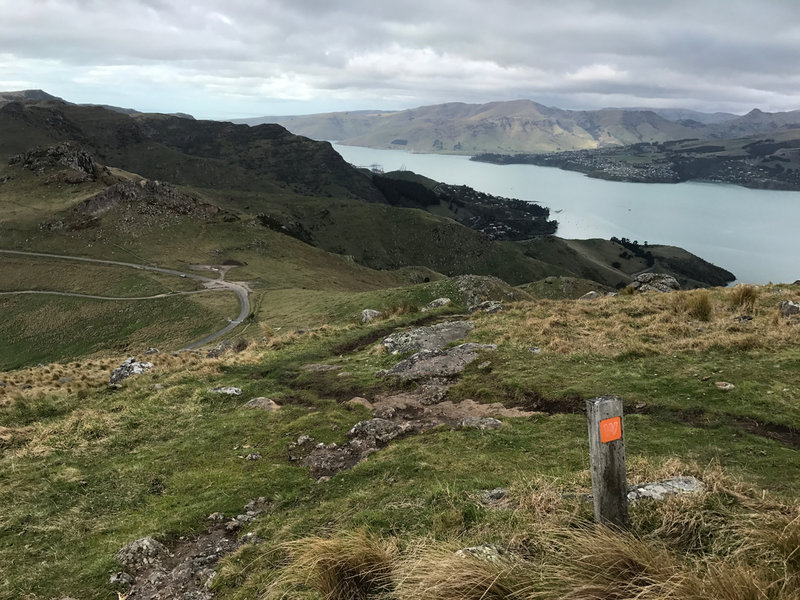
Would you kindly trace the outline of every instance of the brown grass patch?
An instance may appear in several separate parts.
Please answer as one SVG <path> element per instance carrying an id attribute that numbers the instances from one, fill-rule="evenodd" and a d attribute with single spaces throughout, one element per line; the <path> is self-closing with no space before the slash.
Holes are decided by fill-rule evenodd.
<path id="1" fill-rule="evenodd" d="M 387 592 L 391 587 L 392 564 L 398 550 L 393 540 L 386 541 L 361 530 L 331 538 L 307 537 L 284 545 L 290 562 L 267 592 L 264 598 L 280 598 L 293 597 L 293 591 L 313 590 L 326 600 L 365 600 Z"/>
<path id="2" fill-rule="evenodd" d="M 731 289 L 728 295 L 728 301 L 732 309 L 743 311 L 749 313 L 753 312 L 760 294 L 758 286 L 744 284 L 740 284 Z"/>
<path id="3" fill-rule="evenodd" d="M 731 290 L 719 289 L 597 298 L 591 302 L 568 300 L 561 301 L 545 300 L 516 303 L 503 313 L 477 316 L 478 332 L 497 344 L 510 344 L 525 348 L 535 345 L 560 354 L 589 353 L 621 358 L 685 352 L 701 352 L 713 349 L 748 350 L 760 348 L 782 348 L 794 343 L 798 331 L 796 325 L 785 319 L 775 318 L 775 301 L 771 294 L 755 293 L 754 318 L 748 322 L 737 323 L 733 318 L 741 314 L 740 308 L 733 309 L 728 300 Z"/>
<path id="4" fill-rule="evenodd" d="M 454 543 L 444 544 L 423 540 L 415 544 L 404 556 L 402 561 L 397 565 L 395 574 L 396 588 L 394 597 L 410 600 L 504 600 L 523 597 L 523 591 L 532 589 L 538 577 L 537 572 L 528 563 L 513 559 L 511 554 L 497 554 L 491 559 L 480 557 L 468 552 L 456 553 L 460 546 Z"/>

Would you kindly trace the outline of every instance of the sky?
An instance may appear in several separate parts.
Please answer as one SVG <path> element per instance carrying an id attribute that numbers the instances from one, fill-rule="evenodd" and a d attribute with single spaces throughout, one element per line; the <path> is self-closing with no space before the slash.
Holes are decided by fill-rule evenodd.
<path id="1" fill-rule="evenodd" d="M 72 102 L 109 104 L 151 112 L 187 112 L 199 118 L 217 119 L 371 109 L 393 110 L 449 102 L 479 103 L 525 98 L 560 108 L 589 109 L 612 106 L 676 108 L 744 113 L 755 107 L 768 112 L 800 109 L 800 0 L 618 0 L 598 1 L 544 0 L 223 0 L 0 0 L 0 90 L 41 89 Z"/>

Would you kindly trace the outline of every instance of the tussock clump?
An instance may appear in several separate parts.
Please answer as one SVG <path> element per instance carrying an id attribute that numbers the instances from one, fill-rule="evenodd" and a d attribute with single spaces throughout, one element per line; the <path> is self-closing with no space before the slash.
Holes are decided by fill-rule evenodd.
<path id="1" fill-rule="evenodd" d="M 741 548 L 740 554 L 744 554 L 749 561 L 757 560 L 768 564 L 778 570 L 786 573 L 795 579 L 800 579 L 800 506 L 785 507 L 782 512 L 772 512 L 760 515 L 748 521 L 743 527 L 743 537 L 748 538 L 748 543 Z M 796 581 L 800 588 L 800 580 Z"/>
<path id="2" fill-rule="evenodd" d="M 397 316 L 418 312 L 419 308 L 413 303 L 408 301 L 404 301 L 393 304 L 380 311 L 382 314 L 382 318 L 385 319 Z"/>
<path id="3" fill-rule="evenodd" d="M 509 554 L 492 552 L 489 557 L 483 557 L 467 551 L 458 552 L 459 546 L 455 544 L 440 544 L 430 541 L 424 541 L 419 543 L 406 554 L 396 570 L 396 598 L 407 600 L 503 600 L 532 597 L 524 593 L 533 591 L 539 577 L 538 571 L 532 564 L 519 560 L 514 560 Z"/>
<path id="4" fill-rule="evenodd" d="M 702 321 L 708 321 L 712 319 L 713 309 L 709 293 L 705 290 L 699 290 L 675 295 L 672 307 L 674 313 L 679 314 L 686 314 L 695 319 Z"/>
<path id="5" fill-rule="evenodd" d="M 759 288 L 752 285 L 740 284 L 731 289 L 728 295 L 728 300 L 732 309 L 745 311 L 749 313 L 753 312 L 757 301 L 759 297 Z"/>
<path id="6" fill-rule="evenodd" d="M 362 530 L 331 538 L 315 537 L 304 538 L 284 545 L 290 562 L 270 588 L 265 599 L 293 597 L 293 593 L 304 589 L 316 591 L 324 600 L 365 600 L 387 592 L 391 589 L 392 564 L 397 552 L 394 541 L 384 541 Z"/>
<path id="7" fill-rule="evenodd" d="M 715 600 L 798 600 L 800 596 L 796 591 L 786 587 L 771 577 L 769 572 L 744 564 L 734 564 L 722 563 L 713 565 L 709 569 L 705 579 L 702 599 Z"/>
<path id="8" fill-rule="evenodd" d="M 607 527 L 593 525 L 554 533 L 553 550 L 559 562 L 547 568 L 547 587 L 554 596 L 571 600 L 665 600 L 670 599 L 681 600 L 697 597 L 703 588 L 701 580 L 661 544 L 655 541 L 644 541 L 627 532 L 615 530 Z"/>

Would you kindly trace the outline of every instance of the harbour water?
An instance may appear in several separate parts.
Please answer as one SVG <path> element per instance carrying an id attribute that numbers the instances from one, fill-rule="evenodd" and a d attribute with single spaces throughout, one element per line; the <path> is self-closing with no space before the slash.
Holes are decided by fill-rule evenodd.
<path id="1" fill-rule="evenodd" d="M 723 184 L 689 182 L 677 184 L 646 184 L 615 182 L 589 178 L 579 173 L 531 165 L 497 165 L 471 161 L 465 156 L 414 154 L 397 150 L 379 150 L 335 144 L 336 150 L 349 162 L 358 166 L 378 165 L 386 171 L 406 169 L 448 184 L 464 184 L 486 193 L 540 203 L 550 208 L 551 217 L 559 221 L 558 236 L 571 239 L 623 237 L 642 242 L 679 246 L 736 274 L 738 281 L 751 283 L 792 282 L 800 278 L 800 192 L 756 190 Z"/>

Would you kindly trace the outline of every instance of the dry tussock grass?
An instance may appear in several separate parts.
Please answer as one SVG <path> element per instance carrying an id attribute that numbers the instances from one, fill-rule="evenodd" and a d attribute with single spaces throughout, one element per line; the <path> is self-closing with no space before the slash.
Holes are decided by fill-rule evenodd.
<path id="1" fill-rule="evenodd" d="M 392 564 L 398 551 L 394 540 L 383 540 L 363 530 L 359 530 L 330 538 L 310 537 L 286 544 L 284 548 L 288 555 L 290 562 L 263 597 L 267 599 L 297 597 L 293 595 L 303 589 L 313 589 L 327 600 L 364 600 L 385 594 L 391 587 Z"/>
<path id="2" fill-rule="evenodd" d="M 639 475 L 650 480 L 689 473 L 701 477 L 707 486 L 704 493 L 674 497 L 662 502 L 639 502 L 632 509 L 634 528 L 630 532 L 594 525 L 585 512 L 574 510 L 575 500 L 565 499 L 563 482 L 537 479 L 517 484 L 497 510 L 530 513 L 530 518 L 514 518 L 492 531 L 482 524 L 468 531 L 469 540 L 501 539 L 512 540 L 502 548 L 488 546 L 488 552 L 456 552 L 468 544 L 461 540 L 440 541 L 432 538 L 415 539 L 402 543 L 396 539 L 380 540 L 363 532 L 329 538 L 311 537 L 287 545 L 289 557 L 266 598 L 301 597 L 292 594 L 303 589 L 327 599 L 440 600 L 800 600 L 800 505 L 778 502 L 728 477 L 715 462 L 704 467 L 675 460 L 650 464 L 633 461 Z"/>
<path id="3" fill-rule="evenodd" d="M 528 561 L 514 560 L 511 555 L 499 554 L 492 559 L 483 558 L 467 552 L 457 554 L 460 545 L 453 543 L 442 544 L 427 539 L 416 543 L 404 553 L 403 559 L 396 563 L 394 575 L 395 591 L 392 597 L 410 600 L 503 600 L 525 597 L 521 593 L 534 587 L 539 574 Z"/>
<path id="4" fill-rule="evenodd" d="M 592 353 L 614 357 L 630 355 L 642 356 L 683 352 L 702 352 L 714 348 L 738 350 L 784 347 L 795 342 L 798 332 L 798 320 L 778 318 L 777 299 L 760 291 L 744 292 L 734 288 L 626 296 L 602 297 L 592 301 L 567 300 L 563 301 L 541 300 L 516 303 L 505 312 L 478 316 L 479 328 L 495 341 L 527 347 L 533 344 L 559 354 Z M 733 319 L 742 313 L 740 302 L 752 302 L 753 321 L 741 323 Z M 740 298 L 733 304 L 732 297 Z"/>
<path id="5" fill-rule="evenodd" d="M 583 527 L 552 532 L 553 547 L 547 568 L 545 587 L 555 598 L 561 589 L 565 593 L 560 597 L 571 600 L 625 600 L 635 598 L 641 600 L 694 599 L 703 588 L 700 578 L 662 544 L 654 540 L 644 541 L 627 532 L 614 530 L 607 527 L 591 525 Z"/>
<path id="6" fill-rule="evenodd" d="M 760 290 L 757 286 L 744 284 L 740 284 L 731 289 L 728 293 L 728 304 L 735 310 L 744 311 L 748 313 L 753 313 L 760 294 Z"/>
<path id="7" fill-rule="evenodd" d="M 74 454 L 81 454 L 104 440 L 115 433 L 117 429 L 117 425 L 114 415 L 107 412 L 91 409 L 77 409 L 64 418 L 54 422 L 45 423 L 37 422 L 29 428 L 28 443 L 18 451 L 19 456 L 26 455 L 45 456 L 57 451 L 67 450 Z"/>

